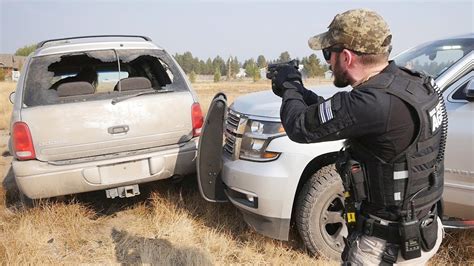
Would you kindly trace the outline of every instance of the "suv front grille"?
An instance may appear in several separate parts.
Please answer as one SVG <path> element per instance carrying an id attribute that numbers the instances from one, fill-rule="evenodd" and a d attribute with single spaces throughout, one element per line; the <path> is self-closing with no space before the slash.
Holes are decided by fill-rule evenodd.
<path id="1" fill-rule="evenodd" d="M 240 151 L 240 145 L 242 138 L 242 133 L 245 127 L 246 119 L 239 114 L 235 112 L 228 108 L 227 118 L 225 124 L 225 138 L 224 151 L 233 158 L 236 159 L 238 158 Z"/>
<path id="2" fill-rule="evenodd" d="M 234 152 L 235 147 L 236 137 L 229 134 L 226 134 L 224 149 L 228 154 L 232 155 Z"/>

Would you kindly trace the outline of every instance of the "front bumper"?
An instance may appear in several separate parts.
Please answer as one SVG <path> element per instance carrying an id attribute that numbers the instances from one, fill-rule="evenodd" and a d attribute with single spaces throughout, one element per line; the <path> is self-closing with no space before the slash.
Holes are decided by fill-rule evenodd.
<path id="1" fill-rule="evenodd" d="M 12 165 L 13 169 L 18 186 L 23 193 L 30 198 L 35 199 L 51 197 L 106 189 L 143 183 L 168 178 L 174 175 L 185 175 L 195 172 L 195 162 L 197 150 L 197 140 L 194 139 L 179 147 L 175 146 L 171 148 L 153 152 L 119 158 L 72 164 L 57 165 L 36 160 L 22 161 L 13 160 Z"/>
<path id="2" fill-rule="evenodd" d="M 255 162 L 243 160 L 233 160 L 227 156 L 223 156 L 223 164 L 222 179 L 226 187 L 226 193 L 229 199 L 243 214 L 245 221 L 258 232 L 262 234 L 276 239 L 287 240 L 290 224 L 292 207 L 297 186 L 302 172 L 306 165 L 307 160 L 304 156 L 297 154 L 282 153 L 277 160 L 269 162 Z"/>

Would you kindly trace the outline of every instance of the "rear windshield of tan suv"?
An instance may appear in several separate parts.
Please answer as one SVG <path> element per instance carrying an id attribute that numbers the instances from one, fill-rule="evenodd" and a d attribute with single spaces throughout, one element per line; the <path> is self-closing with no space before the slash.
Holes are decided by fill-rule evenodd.
<path id="1" fill-rule="evenodd" d="M 188 89 L 185 81 L 174 62 L 166 52 L 159 50 L 101 50 L 99 51 L 89 51 L 42 56 L 33 58 L 29 67 L 26 80 L 24 99 L 24 104 L 30 107 L 34 106 L 108 99 L 112 99 L 149 91 L 183 91 Z"/>

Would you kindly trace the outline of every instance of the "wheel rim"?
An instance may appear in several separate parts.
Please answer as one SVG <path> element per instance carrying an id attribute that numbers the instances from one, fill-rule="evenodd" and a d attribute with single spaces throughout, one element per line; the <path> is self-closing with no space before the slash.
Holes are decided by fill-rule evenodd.
<path id="1" fill-rule="evenodd" d="M 319 216 L 320 231 L 324 240 L 327 244 L 329 246 L 337 252 L 342 252 L 344 245 L 343 237 L 346 237 L 348 233 L 346 225 L 344 220 L 342 216 L 344 207 L 343 202 L 343 198 L 342 194 L 336 194 L 329 198 L 324 205 L 320 217 Z"/>

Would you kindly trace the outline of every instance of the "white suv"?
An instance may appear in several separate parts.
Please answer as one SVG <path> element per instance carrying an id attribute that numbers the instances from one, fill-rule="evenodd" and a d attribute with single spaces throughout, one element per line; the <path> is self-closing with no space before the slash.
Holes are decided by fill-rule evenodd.
<path id="1" fill-rule="evenodd" d="M 227 111 L 225 96 L 221 94 L 216 96 L 211 104 L 204 126 L 198 153 L 198 178 L 201 194 L 209 201 L 231 201 L 242 213 L 245 221 L 258 232 L 276 239 L 287 240 L 291 222 L 295 223 L 307 249 L 313 254 L 318 253 L 338 260 L 344 244 L 343 239 L 347 232 L 342 216 L 343 202 L 341 181 L 333 166 L 337 153 L 342 146 L 342 141 L 336 141 L 308 144 L 295 143 L 286 136 L 280 122 L 279 114 L 281 99 L 269 91 L 250 94 L 237 98 Z M 474 220 L 474 153 L 473 99 L 474 34 L 436 41 L 418 46 L 396 57 L 397 64 L 426 72 L 436 78 L 436 82 L 444 92 L 449 115 L 448 139 L 445 164 L 445 215 Z M 317 94 L 327 98 L 337 91 L 336 87 L 314 89 Z M 223 132 L 225 132 L 225 143 L 220 142 Z M 461 221 L 454 225 L 461 226 L 468 224 Z"/>
<path id="2" fill-rule="evenodd" d="M 12 164 L 16 182 L 21 192 L 29 198 L 34 199 L 105 189 L 107 197 L 129 197 L 139 194 L 139 184 L 166 178 L 194 173 L 198 138 L 202 124 L 202 114 L 197 98 L 179 65 L 165 50 L 153 44 L 147 36 L 108 36 L 87 36 L 50 40 L 39 43 L 36 51 L 28 57 L 16 90 L 10 98 L 14 105 L 11 123 L 10 153 L 15 157 Z"/>

